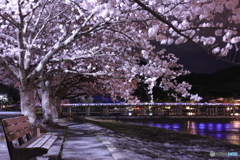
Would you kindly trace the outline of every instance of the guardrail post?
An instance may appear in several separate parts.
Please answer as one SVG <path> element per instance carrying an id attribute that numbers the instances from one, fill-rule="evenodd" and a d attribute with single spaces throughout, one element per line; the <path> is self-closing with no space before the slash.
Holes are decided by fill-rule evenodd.
<path id="1" fill-rule="evenodd" d="M 103 110 L 103 115 L 109 115 L 109 107 L 104 107 Z"/>
<path id="2" fill-rule="evenodd" d="M 85 107 L 85 114 L 86 116 L 90 116 L 90 107 Z"/>
<path id="3" fill-rule="evenodd" d="M 140 107 L 140 115 L 146 115 L 146 108 L 144 107 Z"/>
<path id="4" fill-rule="evenodd" d="M 154 107 L 153 111 L 153 115 L 158 115 L 158 107 Z"/>
<path id="5" fill-rule="evenodd" d="M 128 111 L 127 107 L 124 107 L 120 109 L 120 115 L 128 115 Z"/>
<path id="6" fill-rule="evenodd" d="M 72 113 L 72 107 L 68 107 L 68 114 L 71 115 Z"/>

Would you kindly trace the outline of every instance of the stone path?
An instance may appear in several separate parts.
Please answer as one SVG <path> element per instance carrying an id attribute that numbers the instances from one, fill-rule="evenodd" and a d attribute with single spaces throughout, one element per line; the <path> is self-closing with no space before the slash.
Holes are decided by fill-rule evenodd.
<path id="1" fill-rule="evenodd" d="M 112 156 L 105 145 L 94 135 L 86 124 L 82 123 L 84 124 L 77 124 L 68 126 L 69 128 L 66 137 L 63 147 L 62 154 L 62 159 L 65 160 L 113 160 Z"/>

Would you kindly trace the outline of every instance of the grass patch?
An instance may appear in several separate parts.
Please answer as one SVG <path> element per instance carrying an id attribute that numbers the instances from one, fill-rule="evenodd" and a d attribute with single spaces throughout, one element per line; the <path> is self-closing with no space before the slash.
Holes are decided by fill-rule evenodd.
<path id="1" fill-rule="evenodd" d="M 200 145 L 207 146 L 219 146 L 223 147 L 240 149 L 240 145 L 235 145 L 224 141 L 218 140 L 204 136 L 195 135 L 182 132 L 173 131 L 161 128 L 145 126 L 130 124 L 122 122 L 117 122 L 102 120 L 86 120 L 84 121 L 89 122 L 98 125 L 102 127 L 107 128 L 113 131 L 117 134 L 123 134 L 130 137 L 139 139 L 144 140 L 148 142 L 175 143 L 180 143 L 190 145 L 196 145 L 196 143 Z"/>
<path id="2" fill-rule="evenodd" d="M 198 139 L 199 137 L 200 136 L 189 134 L 185 134 L 187 133 L 173 131 L 160 128 L 146 126 L 142 126 L 138 125 L 130 124 L 122 122 L 117 122 L 98 120 L 85 120 L 87 121 L 112 130 L 113 132 L 124 134 L 131 137 L 137 137 L 142 139 L 146 139 L 154 141 L 156 141 L 156 137 L 157 139 L 157 141 L 166 140 L 166 138 L 169 140 L 177 140 L 175 139 L 183 140 L 191 138 L 192 139 Z M 205 139 L 209 139 L 206 137 L 201 137 L 201 138 Z M 164 137 L 164 139 L 161 138 Z"/>

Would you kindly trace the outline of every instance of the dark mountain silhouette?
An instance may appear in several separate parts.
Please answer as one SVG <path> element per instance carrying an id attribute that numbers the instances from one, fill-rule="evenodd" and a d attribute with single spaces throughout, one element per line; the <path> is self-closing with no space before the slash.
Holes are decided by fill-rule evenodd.
<path id="1" fill-rule="evenodd" d="M 199 96 L 203 97 L 203 102 L 205 102 L 210 99 L 222 97 L 224 98 L 231 97 L 235 98 L 236 97 L 240 97 L 240 66 L 235 66 L 223 69 L 222 69 L 212 74 L 194 73 L 192 73 L 186 76 L 181 76 L 177 78 L 178 82 L 186 81 L 192 85 L 192 89 L 191 89 L 190 93 L 194 94 L 198 94 Z M 176 100 L 172 97 L 168 95 L 169 92 L 164 91 L 160 88 L 159 87 L 155 87 L 153 91 L 154 99 L 155 102 L 173 102 Z M 147 87 L 146 85 L 141 83 L 138 88 L 135 92 L 134 95 L 138 96 L 142 102 L 146 102 L 149 101 L 149 98 L 146 93 L 147 93 L 146 89 Z M 189 101 L 189 97 L 188 99 L 181 99 L 184 101 Z"/>
<path id="2" fill-rule="evenodd" d="M 197 93 L 204 98 L 228 97 L 240 97 L 240 66 L 234 66 L 228 68 L 222 69 L 210 75 L 206 74 L 191 73 L 190 75 L 180 77 L 178 80 L 180 81 L 184 81 L 188 82 L 192 84 L 192 88 L 191 93 Z"/>

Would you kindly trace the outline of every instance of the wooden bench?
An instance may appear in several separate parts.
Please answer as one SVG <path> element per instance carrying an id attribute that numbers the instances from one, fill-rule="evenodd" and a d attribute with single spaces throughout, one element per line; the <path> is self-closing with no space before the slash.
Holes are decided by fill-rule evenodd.
<path id="1" fill-rule="evenodd" d="M 44 135 L 33 137 L 31 135 L 31 127 L 27 116 L 21 116 L 19 117 L 10 118 L 2 119 L 1 121 L 3 128 L 9 153 L 11 160 L 27 160 L 34 157 L 42 155 L 47 153 L 49 149 L 58 137 L 54 135 Z M 12 142 L 17 142 L 16 144 Z"/>

